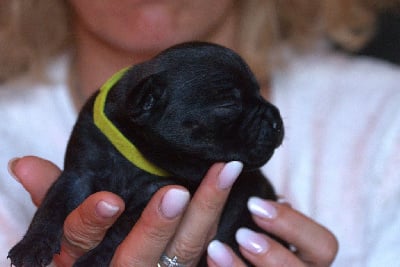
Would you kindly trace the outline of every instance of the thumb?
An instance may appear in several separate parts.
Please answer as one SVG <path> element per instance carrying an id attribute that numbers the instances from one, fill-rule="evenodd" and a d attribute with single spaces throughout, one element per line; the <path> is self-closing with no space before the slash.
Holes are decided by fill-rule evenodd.
<path id="1" fill-rule="evenodd" d="M 113 224 L 124 210 L 125 206 L 123 201 L 120 197 L 109 192 L 97 192 L 87 198 L 84 202 L 68 215 L 64 223 L 64 235 L 61 248 L 61 253 L 54 258 L 54 260 L 58 266 L 72 266 L 75 261 L 81 256 L 98 245 L 104 237 L 107 231 Z"/>
<path id="2" fill-rule="evenodd" d="M 36 206 L 40 205 L 46 193 L 51 185 L 57 178 L 61 172 L 59 168 L 56 165 L 49 161 L 38 157 L 32 156 L 24 156 L 26 157 L 18 158 L 14 159 L 9 162 L 9 171 L 12 176 L 18 181 L 22 184 L 22 185 L 30 194 L 33 202 Z"/>

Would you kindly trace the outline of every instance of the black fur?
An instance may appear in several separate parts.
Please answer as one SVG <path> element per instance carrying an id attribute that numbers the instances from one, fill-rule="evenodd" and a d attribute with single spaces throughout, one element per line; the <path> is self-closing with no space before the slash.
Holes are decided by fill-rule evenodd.
<path id="1" fill-rule="evenodd" d="M 48 192 L 23 239 L 11 249 L 8 256 L 14 266 L 44 266 L 50 263 L 54 254 L 60 252 L 60 242 L 63 232 L 63 223 L 67 215 L 91 194 L 100 191 L 108 191 L 118 194 L 126 203 L 126 210 L 107 234 L 102 243 L 78 260 L 74 266 L 108 266 L 115 249 L 134 225 L 153 193 L 165 185 L 178 184 L 185 186 L 193 194 L 208 169 L 215 162 L 240 161 L 244 163 L 245 168 L 233 189 L 223 214 L 216 238 L 231 245 L 237 251 L 234 234 L 239 227 L 247 226 L 257 230 L 246 207 L 247 198 L 254 195 L 271 199 L 276 198 L 273 188 L 258 170 L 272 155 L 275 148 L 280 145 L 283 137 L 283 126 L 278 110 L 259 95 L 259 86 L 249 68 L 237 54 L 220 46 L 204 43 L 186 43 L 166 50 L 151 60 L 132 67 L 111 90 L 108 97 L 105 111 L 108 117 L 139 149 L 147 159 L 172 174 L 169 178 L 155 176 L 145 172 L 133 165 L 120 154 L 93 123 L 93 105 L 96 94 L 87 102 L 80 114 L 70 139 L 66 153 L 64 171 Z M 206 265 L 203 258 L 201 266 Z"/>

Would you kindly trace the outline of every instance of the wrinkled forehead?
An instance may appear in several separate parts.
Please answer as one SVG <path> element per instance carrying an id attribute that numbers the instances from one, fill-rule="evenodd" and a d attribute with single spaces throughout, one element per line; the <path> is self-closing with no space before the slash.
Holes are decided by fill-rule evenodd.
<path id="1" fill-rule="evenodd" d="M 237 89 L 245 94 L 250 93 L 255 90 L 258 90 L 258 86 L 252 76 L 247 70 L 231 64 L 217 62 L 201 61 L 196 62 L 180 62 L 177 64 L 171 64 L 169 68 L 165 71 L 168 78 L 168 87 L 172 90 L 185 91 L 192 94 L 203 93 L 205 92 L 210 93 L 221 91 L 226 91 L 230 89 Z"/>
<path id="2" fill-rule="evenodd" d="M 194 67 L 190 66 L 175 69 L 167 72 L 167 86 L 166 90 L 168 91 L 170 96 L 179 98 L 183 101 L 187 101 L 187 98 L 196 99 L 199 101 L 210 98 L 214 98 L 222 94 L 229 94 L 229 91 L 234 90 L 236 88 L 245 91 L 244 85 L 233 72 L 223 68 L 217 68 L 213 66 L 198 65 Z"/>

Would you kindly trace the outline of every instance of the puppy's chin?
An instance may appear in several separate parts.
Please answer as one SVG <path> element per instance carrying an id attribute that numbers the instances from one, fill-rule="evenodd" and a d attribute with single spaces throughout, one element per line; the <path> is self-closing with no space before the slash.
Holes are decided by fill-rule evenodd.
<path id="1" fill-rule="evenodd" d="M 263 120 L 265 121 L 258 121 L 258 131 L 254 131 L 248 138 L 253 141 L 247 141 L 247 150 L 242 153 L 244 158 L 242 161 L 244 164 L 245 169 L 250 169 L 248 170 L 259 168 L 266 164 L 270 159 L 274 153 L 275 149 L 279 147 L 283 140 L 283 123 L 279 120 L 276 121 L 274 127 L 270 122 Z"/>
<path id="2" fill-rule="evenodd" d="M 271 147 L 267 149 L 260 147 L 258 148 L 253 149 L 248 153 L 247 157 L 241 160 L 243 162 L 244 166 L 244 170 L 252 170 L 260 168 L 268 162 L 272 156 L 274 152 L 274 148 Z"/>

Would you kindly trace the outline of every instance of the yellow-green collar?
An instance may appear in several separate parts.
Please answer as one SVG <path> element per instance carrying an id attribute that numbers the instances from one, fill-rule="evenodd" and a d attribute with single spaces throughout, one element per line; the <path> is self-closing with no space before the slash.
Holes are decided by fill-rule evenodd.
<path id="1" fill-rule="evenodd" d="M 159 176 L 168 176 L 167 172 L 159 168 L 144 158 L 141 152 L 137 149 L 135 145 L 130 142 L 116 127 L 107 117 L 104 111 L 107 97 L 108 93 L 111 89 L 121 78 L 128 69 L 126 68 L 121 70 L 115 74 L 107 81 L 104 84 L 101 88 L 95 100 L 93 112 L 94 123 L 99 129 L 122 155 L 133 164 L 143 170 L 149 173 Z"/>

